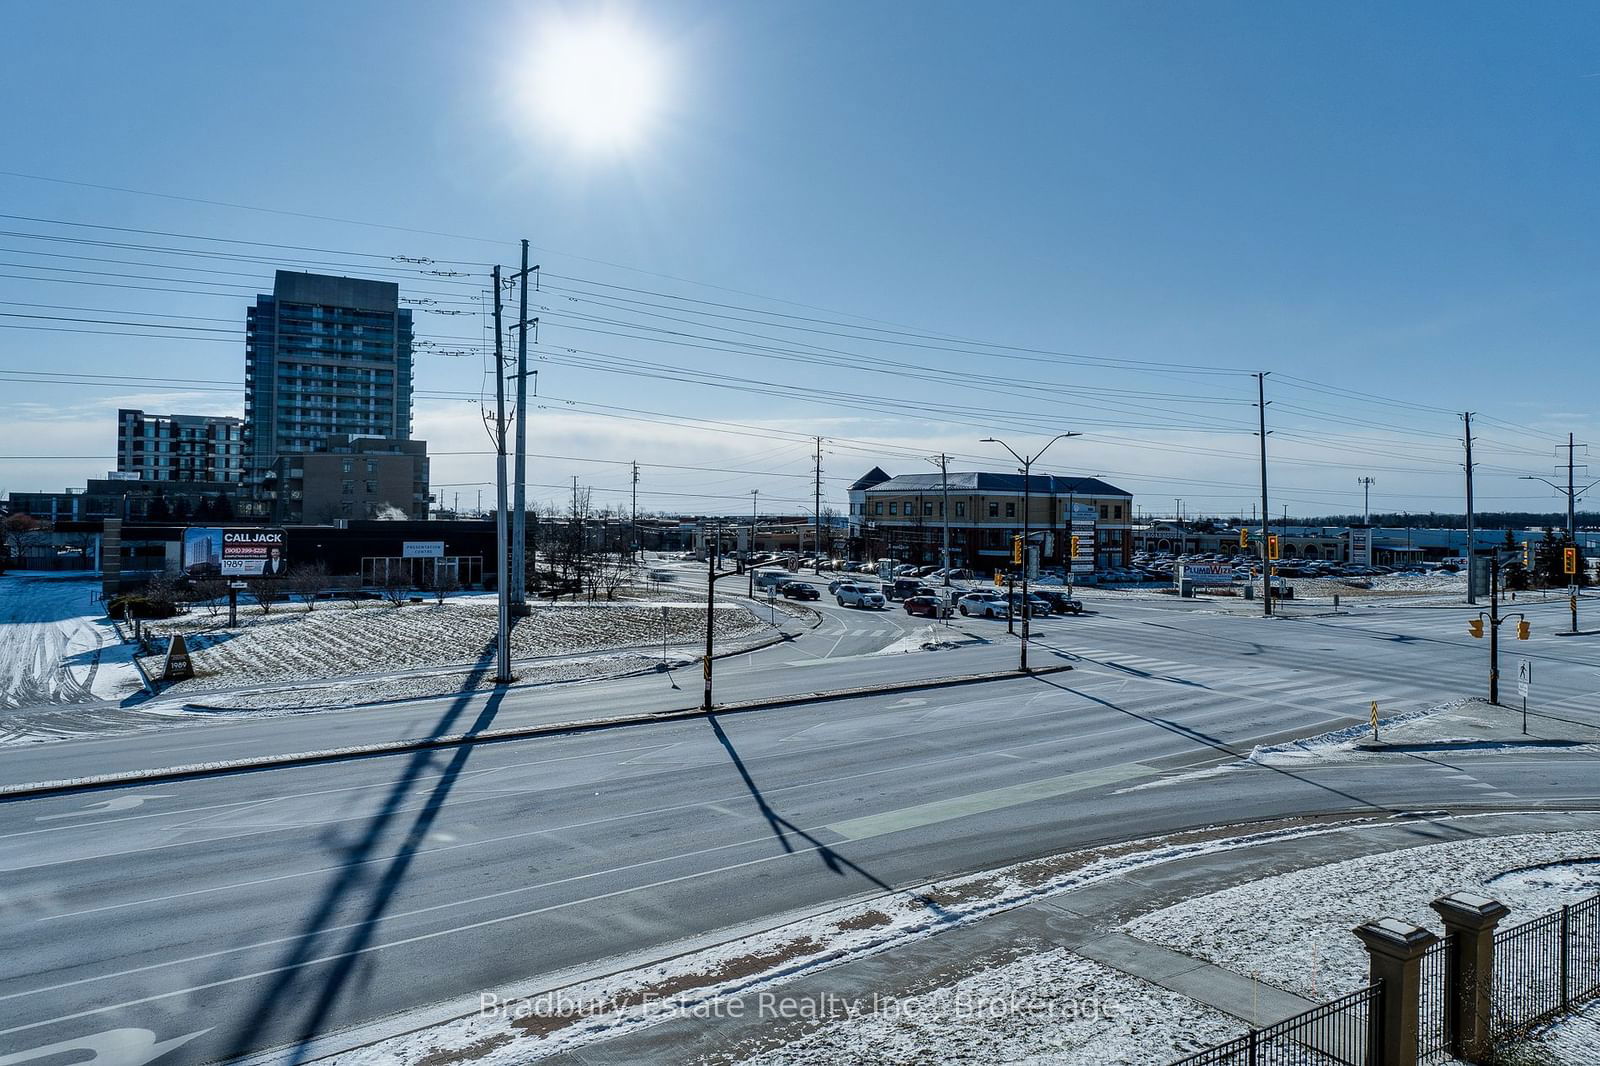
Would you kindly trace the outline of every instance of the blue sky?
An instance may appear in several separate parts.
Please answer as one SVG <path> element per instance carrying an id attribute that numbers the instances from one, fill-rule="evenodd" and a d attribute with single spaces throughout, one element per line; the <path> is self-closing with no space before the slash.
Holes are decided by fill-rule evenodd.
<path id="1" fill-rule="evenodd" d="M 528 237 L 552 287 L 539 293 L 542 405 L 530 426 L 536 453 L 529 479 L 543 498 L 576 475 L 606 502 L 622 498 L 628 459 L 643 462 L 641 506 L 665 510 L 743 510 L 751 487 L 780 510 L 809 495 L 809 434 L 824 435 L 829 500 L 870 464 L 908 473 L 942 449 L 962 468 L 1005 468 L 978 438 L 1001 435 L 1020 449 L 1068 428 L 1085 434 L 1051 450 L 1055 470 L 1106 475 L 1154 511 L 1237 512 L 1255 499 L 1250 370 L 1271 370 L 1275 513 L 1359 510 L 1358 476 L 1373 475 L 1375 508 L 1460 511 L 1459 410 L 1480 410 L 1481 507 L 1554 509 L 1560 501 L 1517 473 L 1551 474 L 1557 439 L 1595 440 L 1596 232 L 1600 10 L 1589 5 L 1141 3 L 979 5 L 887 3 L 413 4 L 347 3 L 9 5 L 1 75 L 0 170 L 164 196 L 0 175 L 0 250 L 0 313 L 149 321 L 151 329 L 1 317 L 0 342 L 0 490 L 63 487 L 110 468 L 115 408 L 236 410 L 231 392 L 19 382 L 37 370 L 238 382 L 242 340 L 182 338 L 173 325 L 236 327 L 277 261 L 379 264 L 417 298 L 473 300 L 481 279 L 410 275 L 391 256 L 429 257 L 476 274 Z M 526 88 L 559 25 L 624 22 L 657 50 L 667 83 L 651 123 L 626 150 L 585 153 L 537 117 Z M 438 453 L 482 451 L 477 406 L 457 398 L 418 397 L 417 431 Z M 484 370 L 477 351 L 465 357 L 422 356 L 419 389 L 477 394 Z M 434 482 L 469 502 L 492 469 L 487 455 L 437 454 Z M 473 303 L 467 316 L 417 315 L 437 350 L 476 349 L 484 329 Z M 155 246 L 234 254 L 232 261 L 150 251 Z M 303 246 L 319 253 L 222 243 L 219 239 Z M 669 368 L 643 378 L 621 358 Z M 874 374 L 873 359 L 918 367 Z"/>

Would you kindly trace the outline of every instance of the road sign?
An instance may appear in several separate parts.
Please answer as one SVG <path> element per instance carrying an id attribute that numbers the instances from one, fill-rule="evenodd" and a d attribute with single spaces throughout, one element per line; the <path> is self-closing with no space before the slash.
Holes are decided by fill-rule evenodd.
<path id="1" fill-rule="evenodd" d="M 1531 660 L 1523 659 L 1518 662 L 1518 690 L 1521 697 L 1526 699 L 1529 694 L 1532 676 L 1532 667 Z"/>
<path id="2" fill-rule="evenodd" d="M 1378 739 L 1378 729 L 1379 717 L 1378 702 L 1374 699 L 1371 703 L 1370 719 L 1375 743 Z"/>

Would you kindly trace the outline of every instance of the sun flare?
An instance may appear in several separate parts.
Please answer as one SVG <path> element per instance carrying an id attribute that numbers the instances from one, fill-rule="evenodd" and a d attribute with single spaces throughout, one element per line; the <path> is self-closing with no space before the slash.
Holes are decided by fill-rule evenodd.
<path id="1" fill-rule="evenodd" d="M 666 89 L 663 57 L 659 45 L 632 25 L 614 16 L 583 21 L 552 21 L 539 29 L 528 72 L 527 101 L 543 126 L 585 150 L 625 150 L 638 142 L 647 132 L 662 106 Z"/>

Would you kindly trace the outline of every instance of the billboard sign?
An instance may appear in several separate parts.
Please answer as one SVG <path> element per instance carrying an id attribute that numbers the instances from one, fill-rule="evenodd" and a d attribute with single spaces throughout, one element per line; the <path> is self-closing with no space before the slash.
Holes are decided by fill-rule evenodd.
<path id="1" fill-rule="evenodd" d="M 405 541 L 403 545 L 402 558 L 409 559 L 419 559 L 424 558 L 439 559 L 444 557 L 444 541 L 419 542 Z"/>
<path id="2" fill-rule="evenodd" d="M 253 528 L 227 529 L 207 527 L 191 527 L 185 531 L 183 546 L 184 570 L 190 577 L 244 577 L 281 576 L 287 567 L 285 530 L 279 528 Z"/>

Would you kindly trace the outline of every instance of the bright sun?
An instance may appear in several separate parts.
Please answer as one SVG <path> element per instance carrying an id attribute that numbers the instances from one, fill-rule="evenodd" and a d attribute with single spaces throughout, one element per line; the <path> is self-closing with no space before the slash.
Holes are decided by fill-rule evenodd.
<path id="1" fill-rule="evenodd" d="M 620 19 L 613 17 L 581 22 L 553 21 L 541 27 L 531 63 L 527 102 L 546 127 L 562 135 L 584 150 L 624 150 L 640 140 L 663 105 L 665 73 L 661 54 L 654 42 Z"/>

